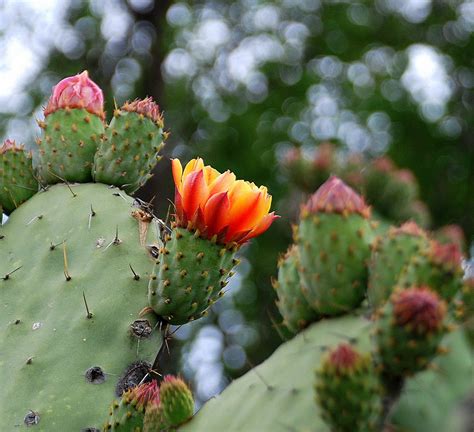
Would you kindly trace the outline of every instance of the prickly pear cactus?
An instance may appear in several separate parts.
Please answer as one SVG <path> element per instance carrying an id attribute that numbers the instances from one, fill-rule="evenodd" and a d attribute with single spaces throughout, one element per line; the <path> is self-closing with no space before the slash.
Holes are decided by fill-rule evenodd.
<path id="1" fill-rule="evenodd" d="M 0 322 L 1 383 L 0 404 L 1 430 L 14 430 L 16 425 L 26 426 L 24 420 L 32 409 L 40 419 L 35 431 L 78 430 L 89 427 L 99 427 L 119 382 L 126 383 L 132 376 L 124 376 L 126 369 L 137 361 L 151 365 L 162 342 L 155 315 L 140 316 L 141 309 L 146 306 L 147 283 L 152 263 L 144 247 L 140 244 L 138 221 L 131 216 L 133 199 L 119 190 L 98 184 L 56 185 L 36 195 L 16 210 L 0 231 L 0 292 L 2 307 Z M 138 382 L 147 373 L 146 368 L 142 368 Z"/>

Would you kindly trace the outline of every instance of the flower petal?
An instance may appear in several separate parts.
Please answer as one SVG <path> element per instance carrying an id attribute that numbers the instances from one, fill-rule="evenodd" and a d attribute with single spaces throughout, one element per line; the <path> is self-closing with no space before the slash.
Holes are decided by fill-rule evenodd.
<path id="1" fill-rule="evenodd" d="M 243 243 L 253 238 L 258 236 L 263 233 L 270 227 L 274 220 L 280 217 L 281 216 L 275 215 L 273 211 L 272 213 L 268 214 L 265 216 L 263 218 L 257 226 L 246 236 L 240 240 L 240 243 Z"/>
<path id="2" fill-rule="evenodd" d="M 182 177 L 183 171 L 181 163 L 178 159 L 171 159 L 173 179 L 176 187 L 182 194 Z"/>
<path id="3" fill-rule="evenodd" d="M 204 210 L 204 214 L 205 222 L 207 226 L 207 233 L 211 238 L 214 234 L 218 234 L 228 223 L 229 219 L 229 214 L 230 202 L 227 195 L 227 192 L 222 192 L 214 195 L 208 200 Z"/>
<path id="4" fill-rule="evenodd" d="M 208 188 L 204 180 L 204 175 L 202 170 L 192 172 L 184 179 L 183 190 L 183 208 L 188 220 L 192 219 L 198 207 L 203 206 L 208 196 Z"/>
<path id="5" fill-rule="evenodd" d="M 227 192 L 236 181 L 235 174 L 230 172 L 231 171 L 226 171 L 218 176 L 209 186 L 209 192 L 210 196 L 225 191 Z"/>
<path id="6" fill-rule="evenodd" d="M 193 172 L 201 170 L 204 168 L 204 163 L 202 159 L 200 158 L 196 158 L 198 159 L 193 159 L 189 161 L 184 170 L 183 177 L 183 182 L 190 173 Z"/>

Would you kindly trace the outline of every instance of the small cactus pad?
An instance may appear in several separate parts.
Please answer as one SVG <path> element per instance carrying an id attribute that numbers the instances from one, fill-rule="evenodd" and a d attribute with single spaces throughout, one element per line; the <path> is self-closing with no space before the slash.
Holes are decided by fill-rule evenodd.
<path id="1" fill-rule="evenodd" d="M 194 401 L 192 393 L 184 381 L 177 377 L 167 375 L 164 378 L 160 386 L 160 391 L 162 418 L 168 428 L 179 426 L 187 421 L 192 417 L 194 410 Z"/>
<path id="2" fill-rule="evenodd" d="M 336 177 L 332 177 L 316 192 L 302 208 L 301 221 L 295 236 L 300 254 L 300 272 L 303 288 L 303 293 L 311 307 L 323 315 L 331 315 L 344 313 L 358 306 L 364 297 L 368 273 L 367 264 L 370 257 L 370 245 L 373 239 L 373 229 L 368 219 L 369 209 L 360 196 Z"/>
<path id="3" fill-rule="evenodd" d="M 395 291 L 379 315 L 377 334 L 378 346 L 383 375 L 388 378 L 411 375 L 427 367 L 430 360 L 437 352 L 440 340 L 446 331 L 445 317 L 446 313 L 446 304 L 437 294 L 426 287 L 412 287 L 407 289 Z"/>
<path id="4" fill-rule="evenodd" d="M 219 299 L 224 293 L 227 278 L 231 275 L 231 270 L 237 262 L 234 258 L 235 253 L 234 249 L 227 247 L 199 237 L 199 232 L 176 227 L 172 231 L 171 235 L 167 235 L 164 244 L 159 250 L 153 273 L 150 280 L 148 297 L 150 305 L 157 314 L 172 324 L 183 324 L 205 315 L 207 309 Z"/>
<path id="5" fill-rule="evenodd" d="M 95 157 L 94 172 L 95 181 L 119 186 L 129 193 L 133 193 L 146 182 L 151 175 L 150 173 L 160 158 L 158 154 L 164 144 L 165 133 L 163 131 L 164 123 L 157 104 L 150 98 L 143 100 L 137 100 L 126 104 L 120 109 L 115 110 L 114 116 L 101 141 Z"/>
<path id="6" fill-rule="evenodd" d="M 31 421 L 35 412 L 39 419 L 33 430 L 45 432 L 92 430 L 102 427 L 110 401 L 118 394 L 139 383 L 151 366 L 161 345 L 162 338 L 157 326 L 157 318 L 153 314 L 139 315 L 147 303 L 147 283 L 153 263 L 146 250 L 141 244 L 138 222 L 131 216 L 133 199 L 117 189 L 98 184 L 70 185 L 58 184 L 38 193 L 13 212 L 7 222 L 0 229 L 0 302 L 2 309 L 0 316 L 0 431 L 14 431 L 28 417 Z"/>
<path id="7" fill-rule="evenodd" d="M 85 109 L 78 109 L 64 108 L 53 112 L 46 117 L 44 121 L 40 121 L 39 125 L 43 132 L 42 137 L 37 139 L 38 148 L 37 157 L 35 163 L 42 184 L 54 184 L 62 181 L 86 183 L 92 181 L 92 169 L 94 158 L 100 139 L 104 132 L 104 125 L 101 117 L 90 113 Z"/>
<path id="8" fill-rule="evenodd" d="M 24 150 L 24 146 L 17 146 L 14 141 L 6 140 L 0 147 L 0 216 L 2 207 L 4 212 L 8 214 L 35 194 L 38 190 L 38 184 L 33 172 L 31 153 Z"/>
<path id="9" fill-rule="evenodd" d="M 309 305 L 302 292 L 302 288 L 298 270 L 299 263 L 298 250 L 294 244 L 279 261 L 278 266 L 278 279 L 273 284 L 278 296 L 277 306 L 283 318 L 283 322 L 290 331 L 296 333 L 317 319 L 318 315 Z"/>
<path id="10" fill-rule="evenodd" d="M 378 418 L 381 412 L 381 396 L 382 390 L 373 366 L 371 356 L 367 354 L 360 354 L 354 347 L 347 343 L 342 343 L 328 353 L 317 371 L 316 392 L 316 400 L 322 411 L 322 416 L 334 432 L 358 432 L 375 431 Z"/>
<path id="11" fill-rule="evenodd" d="M 397 285 L 401 288 L 417 285 L 424 285 L 428 286 L 439 294 L 444 299 L 449 302 L 461 288 L 463 271 L 461 266 L 462 256 L 458 246 L 454 243 L 446 244 L 441 244 L 432 240 L 430 247 L 425 250 L 419 255 L 413 257 L 403 270 L 400 275 Z"/>
<path id="12" fill-rule="evenodd" d="M 369 268 L 368 299 L 373 307 L 379 307 L 388 299 L 393 289 L 397 282 L 403 268 L 409 263 L 411 258 L 418 255 L 429 247 L 429 241 L 424 230 L 420 228 L 413 222 L 408 222 L 397 228 L 393 227 L 389 229 L 388 233 L 377 237 L 374 243 L 373 251 Z"/>

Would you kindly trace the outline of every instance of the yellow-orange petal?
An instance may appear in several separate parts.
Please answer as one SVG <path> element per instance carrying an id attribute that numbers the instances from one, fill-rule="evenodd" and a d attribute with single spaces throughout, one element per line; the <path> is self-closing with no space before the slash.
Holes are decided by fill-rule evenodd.
<path id="1" fill-rule="evenodd" d="M 201 170 L 204 168 L 204 163 L 202 159 L 200 158 L 196 158 L 198 159 L 193 159 L 189 161 L 184 170 L 182 178 L 183 182 L 190 173 L 193 172 Z"/>
<path id="2" fill-rule="evenodd" d="M 231 202 L 229 234 L 231 236 L 236 233 L 253 228 L 265 214 L 266 203 L 261 192 L 260 191 L 256 192 L 252 191 L 253 192 L 242 194 L 237 201 Z"/>
<path id="3" fill-rule="evenodd" d="M 181 163 L 178 159 L 171 159 L 173 179 L 176 187 L 182 194 L 182 177 L 183 171 Z"/>
<path id="4" fill-rule="evenodd" d="M 204 180 L 204 175 L 202 170 L 191 172 L 184 180 L 182 202 L 184 211 L 188 220 L 192 219 L 196 211 L 200 206 L 204 207 L 204 203 L 208 196 L 208 188 Z"/>
<path id="5" fill-rule="evenodd" d="M 203 170 L 204 172 L 204 178 L 206 182 L 207 185 L 210 185 L 220 174 L 220 172 L 209 166 L 205 166 Z"/>
<path id="6" fill-rule="evenodd" d="M 229 171 L 226 171 L 218 176 L 209 186 L 209 194 L 210 196 L 224 191 L 228 191 L 236 180 L 235 174 Z"/>
<path id="7" fill-rule="evenodd" d="M 207 234 L 210 236 L 217 234 L 224 228 L 228 225 L 229 219 L 229 214 L 230 202 L 227 195 L 227 192 L 222 192 L 212 196 L 207 202 L 205 206 L 204 213 L 204 217 L 207 228 Z"/>
<path id="8" fill-rule="evenodd" d="M 274 212 L 272 212 L 263 217 L 259 224 L 246 236 L 240 240 L 240 243 L 243 243 L 251 239 L 260 235 L 266 231 L 271 225 L 275 219 L 279 218 L 279 216 L 274 214 Z"/>

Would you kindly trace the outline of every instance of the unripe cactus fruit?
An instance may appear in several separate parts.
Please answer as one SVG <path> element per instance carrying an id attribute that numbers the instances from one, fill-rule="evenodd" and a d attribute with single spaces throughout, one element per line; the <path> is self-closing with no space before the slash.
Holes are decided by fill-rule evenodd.
<path id="1" fill-rule="evenodd" d="M 316 386 L 316 399 L 322 410 L 322 416 L 333 432 L 358 432 L 375 431 L 376 422 L 381 411 L 381 388 L 369 354 L 361 354 L 354 347 L 347 343 L 342 343 L 332 350 L 323 358 L 322 363 L 316 373 L 317 377 Z"/>
<path id="2" fill-rule="evenodd" d="M 413 287 L 403 290 L 398 290 L 394 292 L 385 306 L 380 312 L 376 330 L 380 361 L 382 367 L 383 375 L 389 379 L 411 375 L 427 367 L 430 360 L 436 354 L 439 343 L 442 337 L 446 332 L 446 303 L 439 298 L 438 294 L 427 287 Z"/>
<path id="3" fill-rule="evenodd" d="M 302 292 L 302 288 L 300 278 L 298 271 L 299 262 L 298 249 L 296 245 L 292 245 L 285 255 L 281 257 L 278 263 L 278 278 L 273 284 L 278 296 L 277 306 L 283 318 L 283 322 L 290 331 L 296 333 L 317 319 L 318 315 L 309 305 Z"/>
<path id="4" fill-rule="evenodd" d="M 368 298 L 371 305 L 376 308 L 380 306 L 389 298 L 391 293 L 399 278 L 401 271 L 410 261 L 412 257 L 417 256 L 423 251 L 429 247 L 429 241 L 426 232 L 413 222 L 408 222 L 397 228 L 391 227 L 387 234 L 377 237 L 374 243 L 369 269 Z"/>
<path id="5" fill-rule="evenodd" d="M 155 379 L 147 383 L 143 383 L 126 391 L 122 396 L 119 402 L 115 401 L 111 405 L 109 413 L 109 418 L 102 429 L 105 431 L 142 431 L 145 415 L 149 409 L 159 407 L 160 403 L 160 391 Z"/>
<path id="6" fill-rule="evenodd" d="M 33 172 L 31 152 L 25 151 L 23 145 L 17 146 L 15 141 L 7 140 L 0 147 L 0 216 L 2 207 L 4 212 L 8 214 L 33 195 L 38 191 L 38 183 Z"/>
<path id="7" fill-rule="evenodd" d="M 165 320 L 173 324 L 182 324 L 205 315 L 208 308 L 223 295 L 226 279 L 232 275 L 231 270 L 238 261 L 233 257 L 239 246 L 267 230 L 276 217 L 273 213 L 269 213 L 271 198 L 264 186 L 257 188 L 254 184 L 235 179 L 234 173 L 226 172 L 222 174 L 209 166 L 204 166 L 202 159 L 191 160 L 183 170 L 180 162 L 176 158 L 173 162 L 173 174 L 176 187 L 175 202 L 176 211 L 175 220 L 171 234 L 166 234 L 164 245 L 160 248 L 149 286 L 149 302 L 154 311 Z"/>
<path id="8" fill-rule="evenodd" d="M 103 97 L 101 89 L 88 77 L 88 73 L 85 71 L 78 75 L 66 78 L 56 85 L 44 111 L 45 120 L 37 122 L 43 131 L 42 137 L 36 140 L 39 149 L 35 163 L 41 182 L 45 184 L 57 183 L 65 180 L 71 182 L 88 182 L 92 180 L 91 172 L 95 154 L 100 138 L 104 132 L 104 124 Z"/>
<path id="9" fill-rule="evenodd" d="M 462 260 L 462 256 L 458 246 L 454 243 L 448 244 L 440 244 L 436 241 L 432 241 L 429 247 L 418 256 L 414 256 L 401 272 L 397 285 L 402 288 L 417 285 L 417 286 L 424 285 L 428 286 L 448 302 L 452 300 L 456 293 L 461 289 L 463 272 L 461 264 Z"/>
<path id="10" fill-rule="evenodd" d="M 161 410 L 163 419 L 168 428 L 178 426 L 184 423 L 192 417 L 194 410 L 194 401 L 192 393 L 186 384 L 181 378 L 170 375 L 164 376 L 164 378 L 160 386 Z"/>
<path id="11" fill-rule="evenodd" d="M 370 211 L 362 197 L 336 177 L 332 177 L 324 183 L 302 208 L 301 219 L 297 232 L 296 239 L 300 254 L 300 274 L 303 286 L 303 293 L 311 307 L 323 315 L 334 315 L 343 313 L 358 306 L 364 297 L 367 278 L 367 265 L 370 255 L 370 245 L 373 239 L 373 230 L 369 218 Z"/>
<path id="12" fill-rule="evenodd" d="M 163 119 L 158 106 L 151 98 L 125 103 L 121 108 L 114 111 L 114 116 L 100 141 L 99 147 L 95 156 L 94 169 L 94 181 L 115 185 L 122 188 L 128 193 L 132 193 L 140 187 L 151 177 L 150 173 L 160 158 L 158 154 L 164 144 L 166 134 L 163 130 L 164 126 Z"/>

